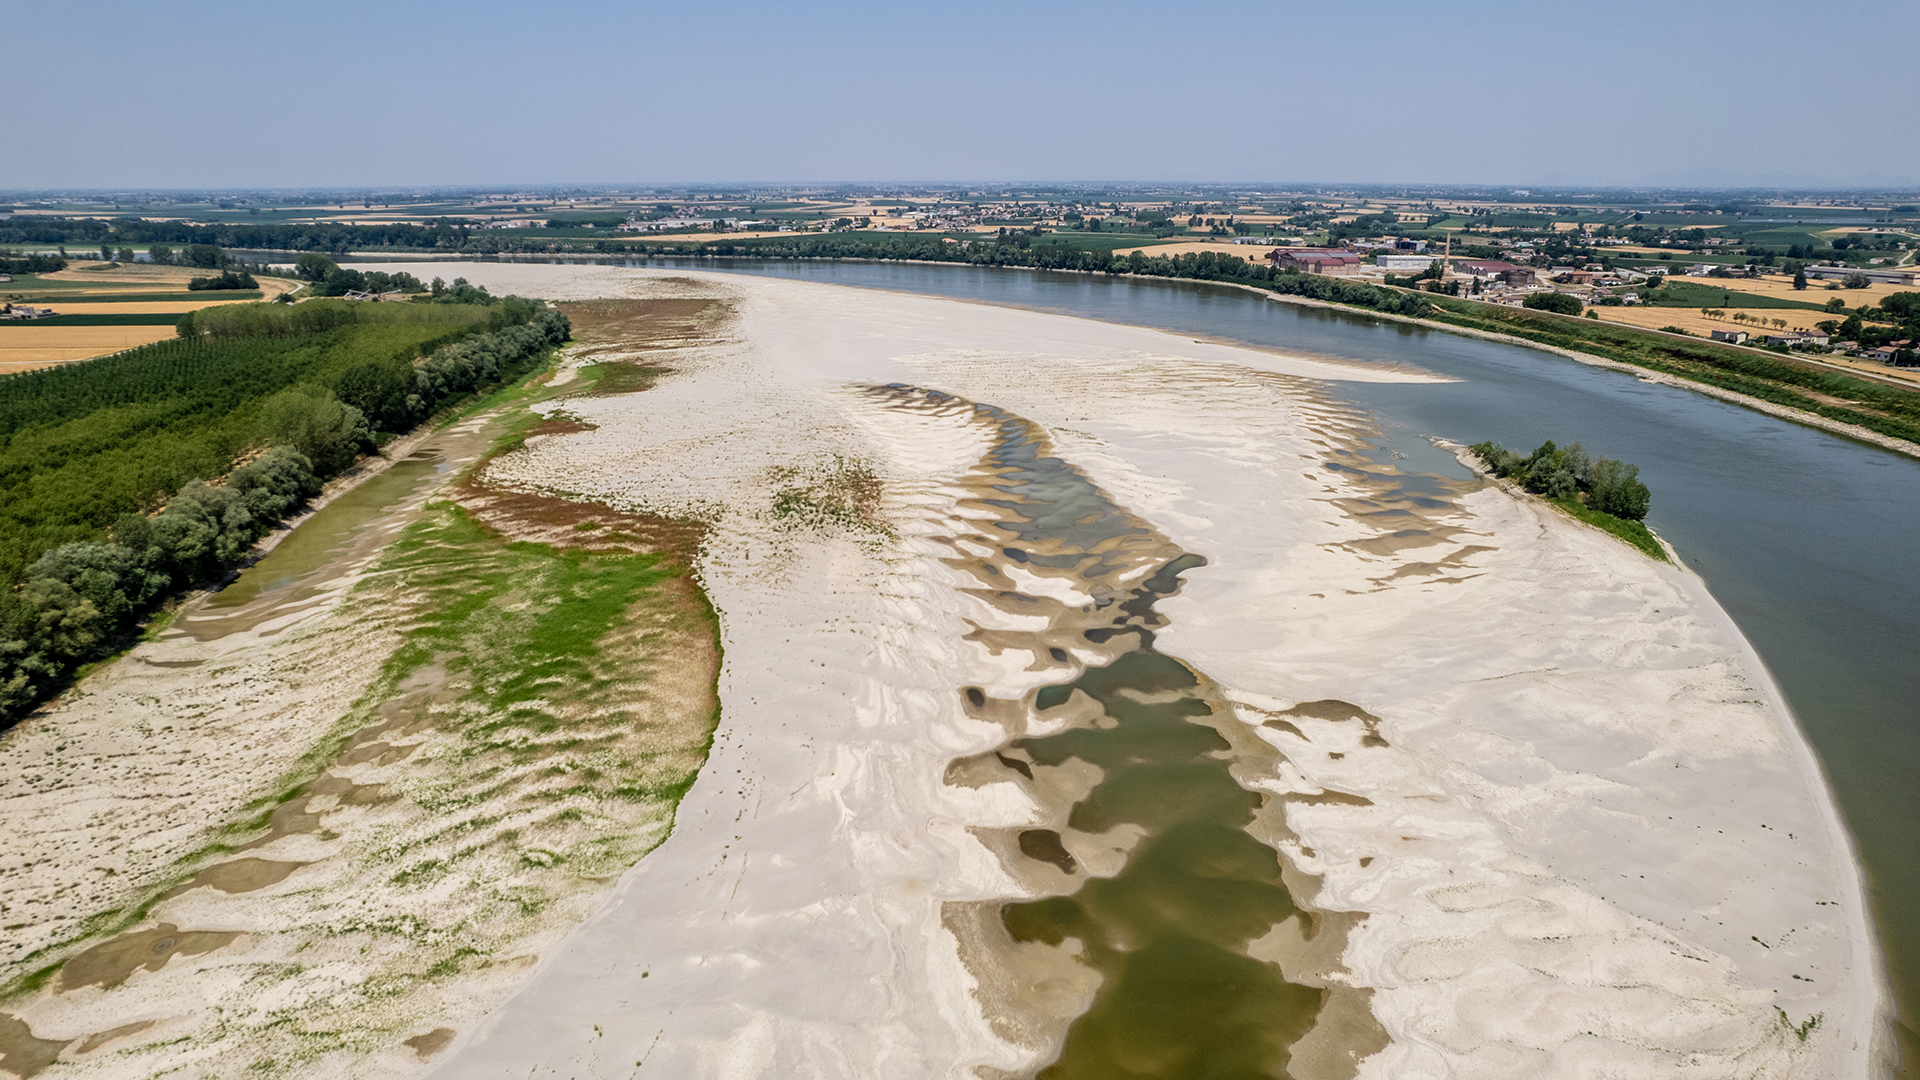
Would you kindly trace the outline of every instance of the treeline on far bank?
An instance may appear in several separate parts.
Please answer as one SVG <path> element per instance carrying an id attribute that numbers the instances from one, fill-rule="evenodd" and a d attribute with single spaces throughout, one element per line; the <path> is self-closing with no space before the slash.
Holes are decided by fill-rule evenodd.
<path id="1" fill-rule="evenodd" d="M 1223 282 L 1246 285 L 1278 293 L 1418 318 L 1430 313 L 1433 305 L 1420 294 L 1291 270 L 1279 270 L 1229 254 L 1212 252 L 1148 255 L 1139 250 L 1123 256 L 1101 249 L 1084 250 L 1065 243 L 1037 243 L 1024 233 L 988 242 L 950 241 L 937 237 L 905 236 L 880 242 L 832 236 L 801 237 L 701 244 L 632 246 L 601 244 L 627 255 L 703 255 L 782 259 L 864 259 L 890 261 L 923 261 L 971 265 L 1104 273 Z"/>
<path id="2" fill-rule="evenodd" d="M 294 305 L 252 304 L 205 309 L 181 324 L 181 338 L 90 361 L 0 378 L 0 693 L 0 727 L 64 687 L 76 667 L 120 649 L 155 607 L 180 591 L 218 578 L 244 560 L 255 541 L 362 455 L 457 401 L 528 373 L 571 330 L 565 316 L 534 300 L 488 298 L 486 303 L 371 304 L 322 299 Z"/>

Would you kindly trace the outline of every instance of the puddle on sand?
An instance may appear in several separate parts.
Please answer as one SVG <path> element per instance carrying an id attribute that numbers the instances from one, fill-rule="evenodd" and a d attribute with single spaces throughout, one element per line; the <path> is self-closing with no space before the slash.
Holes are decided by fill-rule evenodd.
<path id="1" fill-rule="evenodd" d="M 165 894 L 164 899 L 201 887 L 208 887 L 227 894 L 239 894 L 258 890 L 278 883 L 308 863 L 304 862 L 286 862 L 247 857 L 215 864 L 201 870 L 190 880 Z"/>
<path id="2" fill-rule="evenodd" d="M 404 1040 L 403 1044 L 413 1050 L 418 1060 L 424 1062 L 429 1060 L 452 1042 L 456 1033 L 452 1028 L 441 1027 L 420 1035 Z"/>
<path id="3" fill-rule="evenodd" d="M 175 956 L 195 956 L 221 949 L 241 936 L 238 931 L 181 931 L 173 924 L 161 924 L 152 928 L 124 933 L 79 953 L 61 967 L 56 992 L 62 993 L 86 986 L 111 989 L 126 981 L 138 970 L 159 971 Z"/>
<path id="4" fill-rule="evenodd" d="M 24 1080 L 34 1077 L 54 1062 L 60 1053 L 72 1040 L 51 1040 L 35 1037 L 26 1023 L 9 1014 L 0 1013 L 0 1068 Z"/>
<path id="5" fill-rule="evenodd" d="M 958 688 L 969 715 L 1002 723 L 1017 737 L 1040 726 L 1055 733 L 1012 738 L 998 750 L 951 764 L 951 783 L 1015 782 L 1031 793 L 1052 819 L 1021 830 L 975 830 L 1014 875 L 1042 898 L 997 904 L 948 904 L 944 919 L 959 939 L 996 1031 L 1018 1043 L 1059 1050 L 1041 1080 L 1222 1077 L 1344 1077 L 1386 1042 L 1361 993 L 1316 976 L 1336 969 L 1351 916 L 1302 909 L 1295 892 L 1314 880 L 1286 867 L 1274 841 L 1285 836 L 1284 799 L 1243 787 L 1234 773 L 1270 774 L 1280 755 L 1235 717 L 1217 687 L 1196 669 L 1155 649 L 1156 601 L 1179 590 L 1181 572 L 1205 564 L 1114 503 L 1080 472 L 1055 455 L 1040 428 L 1010 413 L 931 392 L 893 385 L 873 391 L 896 407 L 968 417 L 995 428 L 995 445 L 965 481 L 975 494 L 961 509 L 995 515 L 970 522 L 976 533 L 949 538 L 957 557 L 947 560 L 980 583 L 970 594 L 1010 614 L 1048 617 L 1043 631 L 978 629 L 968 637 L 996 652 L 1026 652 L 1030 671 L 1059 670 L 1059 680 L 1012 700 L 978 687 Z"/>

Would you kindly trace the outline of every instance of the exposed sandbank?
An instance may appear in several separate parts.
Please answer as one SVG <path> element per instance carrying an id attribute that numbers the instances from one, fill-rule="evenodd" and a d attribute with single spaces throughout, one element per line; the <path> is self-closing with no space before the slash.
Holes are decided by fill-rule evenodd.
<path id="1" fill-rule="evenodd" d="M 710 520 L 703 572 L 726 626 L 725 717 L 710 767 L 683 806 L 678 828 L 515 999 L 453 1045 L 445 1076 L 523 1075 L 528 1067 L 634 1060 L 676 1075 L 959 1075 L 977 1066 L 1022 1074 L 1044 1063 L 1061 1030 L 1014 1037 L 983 1005 L 978 972 L 941 916 L 950 906 L 1033 896 L 1032 867 L 981 842 L 979 831 L 1045 825 L 1046 800 L 1024 783 L 945 784 L 949 764 L 1003 744 L 1009 728 L 968 715 L 962 686 L 1005 699 L 1069 679 L 1087 660 L 992 649 L 967 638 L 992 623 L 948 559 L 987 436 L 970 422 L 903 421 L 847 387 L 895 381 L 944 390 L 1025 416 L 1116 502 L 1210 562 L 1167 602 L 1160 647 L 1211 677 L 1282 765 L 1236 775 L 1287 805 L 1282 843 L 1300 900 L 1324 911 L 1364 914 L 1326 981 L 1363 988 L 1392 1043 L 1357 1067 L 1361 1076 L 1659 1074 L 1686 1066 L 1702 1076 L 1865 1074 L 1882 1007 L 1856 869 L 1815 765 L 1763 668 L 1697 579 L 1493 489 L 1403 477 L 1364 454 L 1365 419 L 1329 400 L 1317 380 L 1407 377 L 1048 315 L 811 284 L 603 268 L 491 265 L 467 268 L 476 283 L 551 297 L 701 287 L 736 298 L 741 342 L 703 356 L 647 393 L 578 407 L 598 430 L 536 445 L 500 467 L 503 480 Z M 799 530 L 776 514 L 780 470 L 861 461 L 884 490 L 870 527 Z M 1073 583 L 1033 570 L 1012 591 L 1071 603 Z M 1071 964 L 1055 967 L 1058 1018 L 1089 993 Z M 1378 720 L 1370 726 L 1301 709 L 1313 701 L 1346 701 Z"/>
<path id="2" fill-rule="evenodd" d="M 722 728 L 667 842 L 627 873 L 592 917 L 584 888 L 517 951 L 354 1050 L 275 1066 L 291 1074 L 518 1076 L 534 1071 L 691 1076 L 1023 1076 L 1050 1061 L 1104 983 L 1071 947 L 993 939 L 998 910 L 1123 872 L 1138 836 L 1073 829 L 1066 813 L 1102 781 L 1092 765 L 1032 761 L 1016 743 L 1102 723 L 1078 698 L 1042 710 L 1033 697 L 1113 658 L 1115 645 L 1088 637 L 1084 607 L 1140 581 L 1174 550 L 1209 559 L 1158 605 L 1157 649 L 1197 673 L 1238 787 L 1267 797 L 1250 835 L 1279 851 L 1286 888 L 1311 917 L 1281 922 L 1245 950 L 1325 996 L 1307 1034 L 1286 1046 L 1296 1076 L 1865 1075 L 1880 1002 L 1857 874 L 1813 761 L 1764 670 L 1697 580 L 1558 515 L 1474 483 L 1405 476 L 1367 452 L 1368 421 L 1327 393 L 1341 379 L 1420 381 L 1418 372 L 1337 364 L 1028 311 L 790 282 L 600 267 L 462 266 L 474 282 L 534 296 L 725 298 L 741 316 L 723 338 L 673 350 L 672 371 L 645 393 L 568 400 L 569 422 L 494 462 L 493 482 L 707 523 L 698 569 L 723 619 Z M 0 750 L 36 787 L 3 873 L 50 913 L 109 905 L 133 885 L 76 888 L 94 851 L 121 852 L 127 877 L 152 877 L 196 839 L 193 813 L 229 813 L 314 730 L 333 724 L 405 631 L 400 610 L 341 611 L 348 574 L 249 632 L 197 643 L 189 626 L 81 689 L 119 703 L 93 715 L 84 696 Z M 222 999 L 312 1016 L 365 979 L 349 955 L 274 982 L 295 939 L 269 924 L 327 901 L 391 914 L 384 877 L 333 861 L 306 817 L 275 818 L 267 844 L 205 868 L 132 936 L 74 969 L 73 985 L 0 1023 L 5 1045 L 92 1076 L 148 1074 L 173 1039 Z M 1145 531 L 1138 561 L 1110 559 L 1097 579 L 969 538 L 996 534 L 994 428 L 970 402 L 1007 409 Z M 439 784 L 428 735 L 402 725 L 346 747 L 345 787 L 286 805 L 352 828 L 407 824 L 350 802 L 361 783 Z M 962 395 L 948 407 L 909 407 L 866 388 L 892 381 Z M 446 913 L 464 904 L 458 876 L 424 889 L 418 912 Z M 405 692 L 429 702 L 447 675 L 428 667 Z M 26 769 L 53 752 L 65 773 Z"/>

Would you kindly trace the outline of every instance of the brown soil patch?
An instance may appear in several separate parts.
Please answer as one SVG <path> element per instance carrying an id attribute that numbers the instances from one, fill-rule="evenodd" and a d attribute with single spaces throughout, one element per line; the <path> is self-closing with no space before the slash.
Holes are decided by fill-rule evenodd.
<path id="1" fill-rule="evenodd" d="M 146 1020 L 118 1026 L 105 1031 L 92 1034 L 81 1041 L 74 1051 L 75 1055 L 83 1055 L 114 1041 L 141 1033 L 159 1024 L 160 1020 Z"/>
<path id="2" fill-rule="evenodd" d="M 700 523 L 619 511 L 603 504 L 493 488 L 478 479 L 468 479 L 455 494 L 455 501 L 479 522 L 509 540 L 538 543 L 565 550 L 598 554 L 665 553 L 686 561 L 692 557 L 704 536 L 705 528 Z"/>
<path id="3" fill-rule="evenodd" d="M 583 422 L 566 415 L 556 414 L 526 432 L 527 438 L 549 435 L 558 435 L 597 430 L 597 426 Z"/>
<path id="4" fill-rule="evenodd" d="M 0 372 L 10 373 L 103 355 L 174 338 L 176 330 L 169 326 L 28 326 L 0 328 Z"/>
<path id="5" fill-rule="evenodd" d="M 571 321 L 574 338 L 581 344 L 573 350 L 577 356 L 590 359 L 604 352 L 626 352 L 678 347 L 706 342 L 733 314 L 731 306 L 718 298 L 687 298 L 606 299 L 563 303 L 557 306 Z"/>
<path id="6" fill-rule="evenodd" d="M 1704 315 L 1696 308 L 1618 306 L 1593 308 L 1602 321 L 1617 322 L 1648 329 L 1659 329 L 1671 324 L 1700 337 L 1708 337 L 1714 330 L 1740 330 L 1755 337 L 1798 331 L 1815 331 L 1818 321 L 1845 317 L 1801 309 L 1759 308 L 1725 308 L 1726 318 L 1714 318 Z M 1780 318 L 1788 324 L 1785 328 L 1774 327 L 1770 320 Z M 1750 316 L 1748 320 L 1736 321 L 1731 316 L 1737 312 Z"/>
<path id="7" fill-rule="evenodd" d="M 156 314 L 179 314 L 212 306 L 260 302 L 249 298 L 237 299 L 215 292 L 206 294 L 212 299 L 202 300 L 155 301 L 103 301 L 64 305 L 58 297 L 46 297 L 28 303 L 37 307 L 52 307 L 59 315 Z"/>
<path id="8" fill-rule="evenodd" d="M 204 886 L 229 894 L 250 892 L 279 883 L 307 863 L 303 862 L 282 862 L 251 857 L 246 857 L 217 864 L 204 868 L 190 881 L 166 894 L 171 896 Z"/>
<path id="9" fill-rule="evenodd" d="M 0 1013 L 0 1068 L 25 1080 L 36 1075 L 52 1063 L 71 1040 L 48 1040 L 35 1037 L 26 1023 L 10 1015 Z"/>
<path id="10" fill-rule="evenodd" d="M 576 358 L 600 367 L 592 394 L 605 395 L 645 391 L 672 368 L 644 358 L 646 353 L 711 343 L 734 315 L 732 307 L 723 300 L 707 297 L 683 297 L 679 298 L 607 299 L 558 304 L 572 322 L 574 339 L 579 343 L 571 351 Z"/>
<path id="11" fill-rule="evenodd" d="M 86 986 L 99 986 L 107 990 L 119 986 L 139 970 L 160 971 L 175 955 L 192 956 L 212 952 L 231 943 L 241 935 L 237 932 L 181 931 L 173 924 L 165 923 L 150 929 L 127 932 L 86 950 L 66 962 L 60 970 L 58 992 L 64 992 Z"/>
<path id="12" fill-rule="evenodd" d="M 423 1062 L 428 1061 L 440 1051 L 450 1044 L 456 1034 L 453 1028 L 441 1027 L 427 1033 L 404 1040 L 403 1044 L 414 1050 L 417 1058 Z"/>
<path id="13" fill-rule="evenodd" d="M 1166 256 L 1171 257 L 1180 255 L 1207 252 L 1238 257 L 1254 263 L 1264 263 L 1269 252 L 1280 244 L 1239 245 L 1223 242 L 1201 241 L 1181 241 L 1172 243 L 1117 249 L 1112 253 L 1116 256 L 1127 256 L 1137 251 L 1145 257 Z"/>

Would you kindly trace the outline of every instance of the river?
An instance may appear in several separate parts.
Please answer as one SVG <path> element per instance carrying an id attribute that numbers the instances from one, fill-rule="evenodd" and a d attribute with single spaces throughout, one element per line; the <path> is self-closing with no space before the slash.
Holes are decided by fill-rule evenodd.
<path id="1" fill-rule="evenodd" d="M 1030 308 L 1301 353 L 1412 364 L 1459 380 L 1450 384 L 1342 384 L 1337 393 L 1377 416 L 1384 450 L 1405 455 L 1403 467 L 1464 477 L 1459 465 L 1428 443 L 1429 436 L 1465 443 L 1490 439 L 1526 452 L 1549 437 L 1637 464 L 1655 496 L 1647 522 L 1672 544 L 1737 622 L 1774 674 L 1824 764 L 1866 868 L 1876 923 L 1896 1000 L 1904 1073 L 1912 1076 L 1920 1051 L 1920 803 L 1910 787 L 1920 767 L 1920 587 L 1920 461 L 1708 397 L 1521 347 L 1344 312 L 1275 302 L 1225 285 L 1025 270 L 911 264 L 666 259 L 649 265 L 768 275 Z"/>

